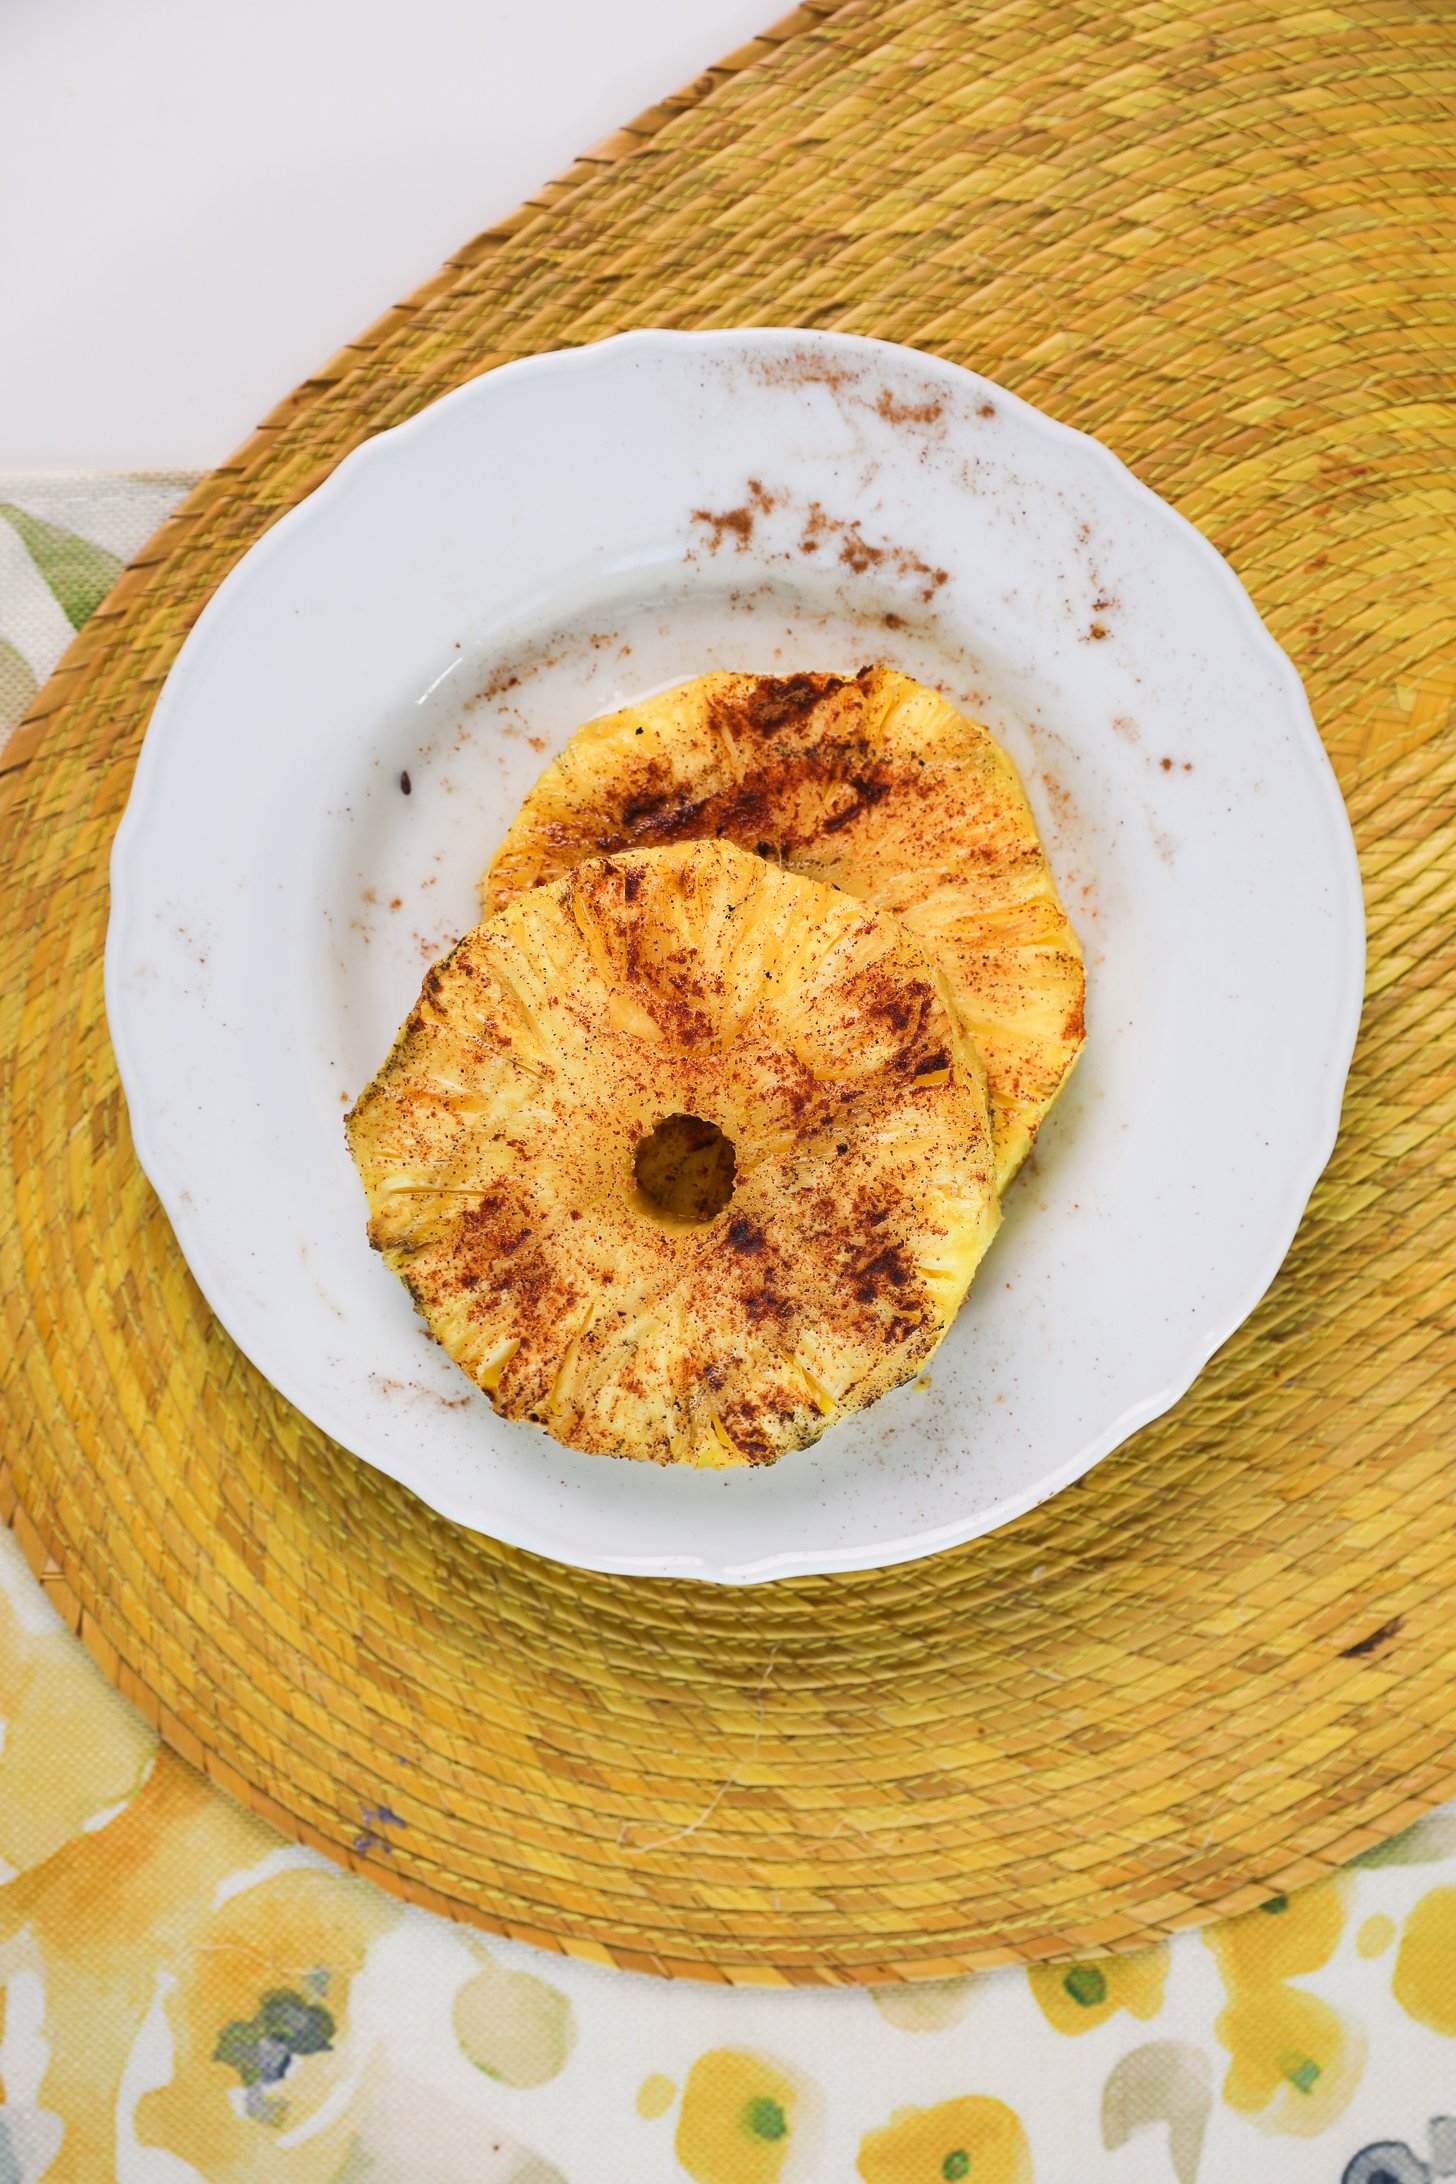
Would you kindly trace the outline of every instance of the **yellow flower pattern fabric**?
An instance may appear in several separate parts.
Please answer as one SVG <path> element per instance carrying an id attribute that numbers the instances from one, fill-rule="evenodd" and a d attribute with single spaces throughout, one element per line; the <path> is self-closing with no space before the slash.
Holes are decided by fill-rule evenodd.
<path id="1" fill-rule="evenodd" d="M 129 1707 L 119 1707 L 102 1681 L 69 1673 L 75 1642 L 49 1610 L 18 1556 L 0 1556 L 0 1699 L 6 1729 L 0 1747 L 0 1883 L 40 1863 L 84 1830 L 93 1828 L 137 1791 L 156 1759 L 156 1737 Z"/>
<path id="2" fill-rule="evenodd" d="M 1225 1983 L 1229 2002 L 1216 2021 L 1215 2035 L 1231 2055 L 1223 2096 L 1232 2108 L 1258 2118 L 1267 2130 L 1306 2136 L 1322 2133 L 1347 2105 L 1364 2067 L 1364 2029 L 1331 2004 L 1292 1982 L 1327 1965 L 1344 1934 L 1353 1883 L 1344 1874 L 1289 1896 L 1277 1893 L 1251 1912 L 1210 1929 L 1207 1939 Z"/>
<path id="3" fill-rule="evenodd" d="M 461 2049 L 483 2073 L 513 2087 L 532 2087 L 554 2077 L 565 2065 L 576 2033 L 570 2000 L 556 1988 L 529 1973 L 506 1970 L 478 1943 L 473 1951 L 482 1967 L 455 1996 L 451 2021 Z"/>
<path id="4" fill-rule="evenodd" d="M 1110 2074 L 1102 2092 L 1101 2117 L 1103 2145 L 1111 2151 L 1123 2146 L 1139 2129 L 1166 2125 L 1168 2156 L 1179 2184 L 1196 2184 L 1212 2101 L 1210 2065 L 1206 2056 L 1193 2044 L 1176 2040 L 1159 2040 L 1137 2047 L 1123 2057 Z"/>
<path id="5" fill-rule="evenodd" d="M 352 2136 L 351 2102 L 338 2098 L 360 2079 L 349 2023 L 350 1994 L 372 1940 L 398 1922 L 399 1908 L 375 1890 L 340 1874 L 294 1869 L 273 1875 L 218 1901 L 218 1891 L 163 1999 L 173 2047 L 173 2072 L 167 2083 L 142 2095 L 135 2110 L 135 2133 L 141 2144 L 163 2146 L 218 2184 L 331 2184 Z"/>
<path id="6" fill-rule="evenodd" d="M 897 2113 L 887 2125 L 868 2134 L 860 2146 L 856 2166 L 864 2184 L 1000 2184 L 1033 2184 L 1030 2149 L 1020 2119 L 1000 2100 L 982 2095 L 963 2096 L 923 2109 L 910 2108 Z"/>
<path id="7" fill-rule="evenodd" d="M 1162 1943 L 1146 1950 L 1120 1956 L 1035 1966 L 1027 1973 L 1032 1992 L 1047 2021 L 1059 2032 L 1075 2036 L 1101 2024 L 1121 2008 L 1139 2019 L 1155 2017 L 1162 2004 L 1168 1968 L 1168 1947 Z"/>
<path id="8" fill-rule="evenodd" d="M 987 1984 L 987 1974 L 969 1974 L 946 1978 L 903 1983 L 895 1986 L 870 1988 L 871 1998 L 886 2021 L 906 2031 L 937 2032 L 959 2023 Z"/>
<path id="9" fill-rule="evenodd" d="M 811 2167 L 820 2105 L 816 2086 L 801 2073 L 764 2052 L 724 2048 L 702 2055 L 693 2063 L 685 2085 L 675 2143 L 676 2158 L 695 2184 L 785 2184 Z"/>
<path id="10" fill-rule="evenodd" d="M 1087 2175 L 1156 2184 L 1418 2184 L 1456 2175 L 1456 1807 L 1424 1818 L 1341 1874 L 1154 1949 L 863 1991 L 729 1992 L 620 1974 L 483 1938 L 400 1904 L 246 1816 L 157 1740 L 97 1671 L 45 1602 L 11 1536 L 0 1530 L 0 2184 L 684 2184 L 1058 2184 Z M 0 599 L 0 733 L 47 673 L 120 564 L 180 495 L 184 480 L 0 483 L 0 512 L 23 583 Z"/>
<path id="11" fill-rule="evenodd" d="M 1423 1896 L 1406 1921 L 1394 1970 L 1392 1989 L 1397 2003 L 1416 2021 L 1449 2038 L 1456 2038 L 1456 1885 L 1442 1885 Z"/>

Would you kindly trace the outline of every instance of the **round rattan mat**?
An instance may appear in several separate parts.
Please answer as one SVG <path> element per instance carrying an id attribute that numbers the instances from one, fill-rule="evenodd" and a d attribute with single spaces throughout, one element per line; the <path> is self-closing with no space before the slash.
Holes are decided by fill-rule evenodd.
<path id="1" fill-rule="evenodd" d="M 620 1964 L 737 1981 L 874 1981 L 1142 1941 L 1313 1878 L 1456 1788 L 1451 1272 L 1456 1250 L 1453 982 L 1456 618 L 1450 572 L 1456 50 L 1443 11 L 1365 0 L 1281 18 L 1240 0 L 1115 11 L 1050 0 L 917 0 L 813 6 L 609 143 L 308 383 L 187 504 L 89 624 L 4 757 L 3 1508 L 95 1657 L 183 1753 L 269 1819 L 410 1897 L 528 1940 Z M 1104 438 L 1227 551 L 1305 675 L 1362 842 L 1372 941 L 1369 1005 L 1339 1147 L 1274 1291 L 1177 1410 L 1048 1507 L 970 1549 L 887 1573 L 737 1593 L 580 1575 L 459 1532 L 326 1441 L 272 1392 L 214 1325 L 133 1158 L 101 1009 L 106 857 L 149 706 L 188 625 L 236 556 L 361 438 L 496 360 L 638 324 L 829 324 L 940 349 Z"/>

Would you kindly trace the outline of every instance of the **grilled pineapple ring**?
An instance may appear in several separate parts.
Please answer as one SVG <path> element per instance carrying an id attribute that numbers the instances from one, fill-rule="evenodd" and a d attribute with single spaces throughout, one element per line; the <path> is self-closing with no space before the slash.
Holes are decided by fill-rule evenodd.
<path id="1" fill-rule="evenodd" d="M 770 678 L 716 672 L 582 728 L 534 785 L 481 886 L 486 911 L 557 877 L 585 856 L 686 839 L 725 838 L 904 919 L 943 972 L 950 999 L 985 1059 L 1000 1187 L 1022 1163 L 1084 1040 L 1082 953 L 1059 899 L 1016 768 L 983 726 L 959 715 L 942 695 L 880 665 L 847 680 L 825 674 Z"/>
<path id="2" fill-rule="evenodd" d="M 953 1317 L 998 1221 L 987 1107 L 976 1054 L 946 1006 L 938 976 L 911 934 L 861 902 L 716 841 L 590 859 L 476 927 L 432 972 L 389 1057 L 346 1121 L 369 1203 L 371 1237 L 451 1356 L 508 1417 L 530 1419 L 579 1449 L 696 1465 L 768 1464 L 912 1375 L 932 1353 Z"/>

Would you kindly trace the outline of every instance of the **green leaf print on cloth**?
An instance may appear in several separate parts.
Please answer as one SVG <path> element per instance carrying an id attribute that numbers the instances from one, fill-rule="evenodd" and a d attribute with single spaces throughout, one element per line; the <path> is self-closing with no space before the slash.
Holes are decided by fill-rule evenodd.
<path id="1" fill-rule="evenodd" d="M 0 743 L 7 737 L 23 716 L 38 688 L 36 678 L 21 653 L 6 639 L 0 636 Z"/>
<path id="2" fill-rule="evenodd" d="M 118 556 L 70 531 L 31 514 L 10 502 L 0 502 L 0 514 L 12 525 L 73 628 L 79 630 L 120 576 L 124 565 Z"/>
<path id="3" fill-rule="evenodd" d="M 1358 1855 L 1351 1863 L 1356 1867 L 1368 1869 L 1438 1862 L 1456 1855 L 1456 1811 L 1441 1810 L 1426 1816 L 1396 1835 Z"/>

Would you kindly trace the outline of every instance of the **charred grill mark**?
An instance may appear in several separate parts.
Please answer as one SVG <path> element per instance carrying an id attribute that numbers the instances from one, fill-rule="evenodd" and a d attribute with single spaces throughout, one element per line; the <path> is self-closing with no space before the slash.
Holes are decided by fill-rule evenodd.
<path id="1" fill-rule="evenodd" d="M 691 799 L 675 793 L 636 799 L 622 809 L 620 833 L 611 838 L 612 846 L 645 846 L 709 837 L 737 839 L 740 829 L 750 829 L 760 806 L 767 807 L 765 790 L 744 784 L 736 790 Z"/>
<path id="2" fill-rule="evenodd" d="M 722 693 L 715 698 L 712 710 L 715 723 L 732 735 L 748 734 L 762 739 L 777 735 L 787 727 L 803 720 L 824 700 L 849 686 L 844 678 L 822 673 L 802 673 L 783 678 L 759 677 L 747 690 Z"/>
<path id="3" fill-rule="evenodd" d="M 853 1294 L 861 1304 L 871 1305 L 888 1300 L 897 1311 L 906 1303 L 905 1292 L 919 1288 L 919 1278 L 914 1268 L 906 1258 L 902 1245 L 894 1243 L 882 1247 L 867 1259 L 862 1259 L 851 1269 L 850 1281 Z"/>
<path id="4" fill-rule="evenodd" d="M 892 794 L 897 784 L 890 770 L 848 772 L 863 757 L 862 750 L 810 749 L 784 752 L 770 768 L 756 769 L 731 787 L 693 798 L 673 790 L 636 795 L 622 806 L 617 826 L 604 829 L 597 845 L 607 855 L 628 847 L 648 847 L 695 839 L 726 839 L 761 856 L 790 856 L 816 834 L 835 834 Z M 801 793 L 809 790 L 819 799 L 848 783 L 853 801 L 827 821 L 794 820 Z"/>
<path id="5" fill-rule="evenodd" d="M 673 796 L 670 792 L 636 797 L 622 807 L 621 828 L 627 838 L 650 831 L 698 807 Z"/>
<path id="6" fill-rule="evenodd" d="M 766 1431 L 765 1414 L 761 1408 L 747 1403 L 739 1402 L 725 1405 L 720 1412 L 724 1430 L 751 1465 L 766 1465 L 775 1461 L 780 1443 Z"/>
<path id="7" fill-rule="evenodd" d="M 849 785 L 854 793 L 854 801 L 823 823 L 823 832 L 830 835 L 843 829 L 890 794 L 893 784 L 891 780 L 871 775 L 865 775 L 852 778 Z"/>

